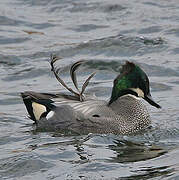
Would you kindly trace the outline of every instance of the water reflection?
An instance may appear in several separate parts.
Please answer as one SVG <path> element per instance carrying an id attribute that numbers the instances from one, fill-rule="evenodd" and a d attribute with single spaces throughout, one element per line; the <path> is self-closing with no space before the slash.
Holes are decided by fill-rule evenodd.
<path id="1" fill-rule="evenodd" d="M 142 143 L 136 143 L 131 141 L 121 140 L 116 140 L 116 144 L 114 145 L 109 145 L 109 148 L 114 151 L 115 151 L 116 155 L 116 157 L 112 157 L 111 160 L 112 162 L 121 163 L 135 162 L 142 161 L 158 157 L 167 153 L 167 150 L 166 150 L 159 146 L 153 145 L 146 145 Z"/>
<path id="2" fill-rule="evenodd" d="M 175 169 L 169 166 L 164 166 L 160 167 L 156 167 L 158 168 L 151 167 L 147 168 L 143 168 L 139 170 L 134 172 L 135 173 L 137 174 L 135 175 L 134 175 L 127 177 L 122 177 L 119 179 L 124 180 L 136 180 L 134 179 L 141 180 L 145 180 L 147 179 L 156 177 L 165 178 L 165 177 L 168 178 L 174 174 L 172 173 L 176 170 Z"/>

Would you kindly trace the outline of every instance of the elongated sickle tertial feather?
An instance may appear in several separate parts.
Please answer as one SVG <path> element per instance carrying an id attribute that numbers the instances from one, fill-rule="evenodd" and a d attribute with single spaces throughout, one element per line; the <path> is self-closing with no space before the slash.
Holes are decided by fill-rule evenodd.
<path id="1" fill-rule="evenodd" d="M 56 78 L 60 83 L 60 84 L 68 90 L 73 94 L 78 97 L 80 101 L 84 101 L 84 97 L 83 94 L 91 79 L 96 73 L 93 73 L 87 78 L 82 87 L 82 90 L 81 91 L 79 90 L 76 76 L 76 72 L 75 72 L 78 68 L 80 65 L 84 63 L 85 62 L 81 60 L 79 61 L 78 61 L 71 66 L 70 71 L 71 78 L 74 85 L 78 92 L 76 92 L 67 86 L 63 80 L 59 77 L 58 73 L 60 69 L 55 69 L 54 64 L 56 61 L 60 59 L 59 57 L 52 55 L 51 56 L 51 72 L 52 70 Z"/>
<path id="2" fill-rule="evenodd" d="M 84 63 L 84 61 L 82 60 L 80 61 L 79 61 L 75 63 L 71 66 L 70 73 L 72 81 L 78 92 L 80 93 L 80 89 L 79 91 L 76 75 L 76 72 L 75 72 L 82 63 Z"/>
<path id="3" fill-rule="evenodd" d="M 71 92 L 71 93 L 77 95 L 75 96 L 79 96 L 79 93 L 77 93 L 67 86 L 63 80 L 59 77 L 58 73 L 59 69 L 56 71 L 54 65 L 55 62 L 61 58 L 56 57 L 58 56 L 51 55 L 51 64 L 50 62 L 51 66 L 51 70 L 54 74 L 56 78 L 60 83 L 61 85 Z"/>
<path id="4" fill-rule="evenodd" d="M 81 92 L 80 91 L 78 87 L 76 75 L 76 72 L 75 72 L 81 64 L 85 63 L 83 62 L 85 61 L 81 60 L 79 61 L 78 61 L 71 66 L 70 73 L 72 81 L 74 85 L 79 93 L 79 95 L 80 101 L 84 101 L 84 97 L 83 94 L 85 90 L 89 83 L 89 82 L 96 73 L 93 73 L 87 78 L 82 87 Z"/>
<path id="5" fill-rule="evenodd" d="M 87 78 L 82 87 L 82 89 L 80 94 L 82 95 L 84 92 L 89 83 L 89 82 L 93 77 L 96 73 L 95 71 L 94 73 L 93 73 Z"/>

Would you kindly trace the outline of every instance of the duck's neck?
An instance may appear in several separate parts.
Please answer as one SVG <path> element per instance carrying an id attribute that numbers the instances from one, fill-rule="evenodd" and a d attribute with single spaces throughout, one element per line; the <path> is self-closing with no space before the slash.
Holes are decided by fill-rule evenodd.
<path id="1" fill-rule="evenodd" d="M 109 105 L 115 101 L 119 98 L 123 96 L 128 94 L 133 95 L 137 97 L 138 96 L 136 92 L 131 89 L 125 89 L 120 91 L 116 91 L 115 88 L 113 88 L 110 100 L 108 104 Z"/>

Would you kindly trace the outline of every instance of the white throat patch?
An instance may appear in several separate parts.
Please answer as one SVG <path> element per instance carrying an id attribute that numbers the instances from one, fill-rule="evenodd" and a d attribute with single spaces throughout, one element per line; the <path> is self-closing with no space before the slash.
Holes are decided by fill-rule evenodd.
<path id="1" fill-rule="evenodd" d="M 140 100 L 140 98 L 135 96 L 136 95 L 129 94 L 127 94 L 121 97 L 119 98 L 121 98 L 129 96 L 135 99 Z"/>
<path id="2" fill-rule="evenodd" d="M 144 92 L 139 88 L 130 88 L 130 89 L 138 94 L 138 97 L 140 97 L 144 98 Z"/>

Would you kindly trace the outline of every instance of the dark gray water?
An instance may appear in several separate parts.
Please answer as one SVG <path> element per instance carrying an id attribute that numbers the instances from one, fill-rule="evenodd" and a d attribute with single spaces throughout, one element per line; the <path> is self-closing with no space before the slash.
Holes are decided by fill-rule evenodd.
<path id="1" fill-rule="evenodd" d="M 166 1 L 162 0 L 117 0 L 113 1 L 95 0 L 84 1 L 80 0 L 40 0 L 1 0 L 0 7 L 0 106 L 0 179 L 16 179 L 20 180 L 29 179 L 91 179 L 124 179 L 179 179 L 179 51 L 179 4 L 177 0 Z M 124 137 L 113 135 L 97 135 L 93 134 L 82 136 L 66 136 L 62 134 L 50 132 L 36 132 L 32 122 L 28 119 L 25 108 L 19 95 L 21 91 L 31 90 L 41 92 L 60 92 L 64 91 L 50 71 L 50 67 L 48 61 L 51 53 L 55 53 L 64 59 L 57 63 L 62 67 L 62 76 L 70 86 L 71 84 L 68 75 L 68 66 L 80 59 L 87 60 L 86 64 L 79 73 L 79 85 L 83 82 L 90 72 L 99 71 L 89 86 L 87 91 L 95 93 L 99 98 L 106 99 L 110 97 L 112 83 L 114 78 L 118 73 L 121 65 L 126 59 L 138 63 L 148 73 L 151 83 L 151 89 L 153 97 L 163 108 L 158 110 L 146 104 L 152 117 L 152 130 L 143 134 L 130 137 Z"/>

